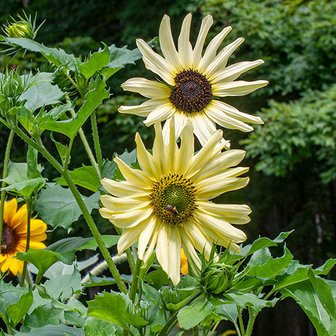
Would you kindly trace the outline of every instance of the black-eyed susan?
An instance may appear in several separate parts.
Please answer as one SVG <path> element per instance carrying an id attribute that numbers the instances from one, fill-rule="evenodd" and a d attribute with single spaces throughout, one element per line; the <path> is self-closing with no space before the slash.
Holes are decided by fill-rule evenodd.
<path id="1" fill-rule="evenodd" d="M 18 209 L 16 198 L 12 200 L 4 203 L 3 224 L 3 228 L 1 242 L 0 265 L 2 273 L 6 272 L 8 270 L 15 275 L 18 273 L 21 274 L 23 269 L 23 261 L 17 259 L 15 256 L 17 252 L 26 252 L 27 226 L 27 208 L 26 203 Z M 41 249 L 46 247 L 44 243 L 42 243 L 47 237 L 45 232 L 48 226 L 40 219 L 31 219 L 30 224 L 30 242 L 29 247 L 33 249 Z"/>
<path id="2" fill-rule="evenodd" d="M 100 182 L 111 195 L 100 196 L 104 207 L 99 210 L 101 215 L 123 230 L 117 246 L 119 255 L 138 240 L 138 257 L 146 263 L 155 248 L 157 258 L 163 269 L 176 285 L 180 279 L 180 269 L 181 247 L 194 267 L 200 267 L 201 263 L 195 248 L 209 257 L 213 242 L 228 247 L 233 251 L 239 251 L 238 244 L 246 239 L 245 233 L 230 224 L 246 224 L 249 220 L 250 209 L 247 205 L 217 204 L 209 200 L 225 192 L 242 188 L 248 183 L 248 177 L 237 177 L 249 170 L 245 167 L 234 167 L 243 159 L 245 152 L 241 150 L 230 150 L 223 153 L 222 131 L 216 131 L 209 139 L 198 153 L 194 155 L 194 141 L 192 124 L 188 122 L 181 134 L 181 144 L 178 148 L 175 138 L 174 120 L 171 120 L 168 143 L 164 142 L 160 123 L 155 124 L 155 137 L 152 155 L 147 151 L 139 135 L 136 133 L 137 155 L 141 170 L 131 168 L 118 158 L 114 159 L 126 181 L 116 181 L 105 178 Z"/>
<path id="3" fill-rule="evenodd" d="M 191 21 L 191 14 L 187 14 L 183 22 L 178 40 L 178 51 L 176 49 L 172 35 L 170 23 L 170 19 L 166 14 L 162 19 L 159 31 L 160 46 L 162 51 L 163 57 L 156 53 L 141 39 L 137 39 L 137 45 L 142 54 L 144 62 L 147 68 L 162 78 L 165 83 L 139 78 L 131 78 L 121 85 L 124 90 L 138 93 L 149 99 L 139 106 L 120 106 L 119 112 L 133 114 L 146 117 L 144 122 L 147 126 L 175 117 L 176 138 L 179 136 L 187 120 L 191 120 L 195 134 L 203 146 L 216 129 L 216 124 L 231 129 L 237 129 L 248 132 L 254 129 L 245 122 L 262 124 L 261 118 L 244 113 L 218 99 L 229 96 L 241 96 L 249 93 L 268 84 L 267 80 L 259 80 L 250 82 L 236 79 L 245 72 L 263 63 L 261 59 L 250 61 L 241 62 L 227 66 L 228 60 L 234 51 L 240 46 L 244 39 L 240 38 L 229 44 L 217 53 L 222 42 L 232 28 L 226 27 L 210 41 L 203 55 L 202 51 L 207 34 L 213 22 L 212 16 L 208 15 L 203 19 L 198 37 L 193 48 L 189 40 Z M 166 122 L 163 131 L 165 141 L 167 141 L 169 132 L 169 123 Z"/>

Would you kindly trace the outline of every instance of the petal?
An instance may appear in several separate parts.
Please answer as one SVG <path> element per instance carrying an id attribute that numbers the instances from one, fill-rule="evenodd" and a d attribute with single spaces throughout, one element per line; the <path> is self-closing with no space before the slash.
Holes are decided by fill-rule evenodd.
<path id="1" fill-rule="evenodd" d="M 165 58 L 172 66 L 176 72 L 179 72 L 182 68 L 178 53 L 177 53 L 174 42 L 171 30 L 170 20 L 169 16 L 165 14 L 161 22 L 159 30 L 159 36 L 160 46 L 163 54 Z"/>
<path id="2" fill-rule="evenodd" d="M 205 186 L 203 183 L 203 188 L 197 190 L 197 194 L 199 199 L 201 199 L 208 200 L 216 197 L 228 191 L 231 191 L 240 189 L 244 187 L 248 184 L 249 180 L 249 178 L 248 177 L 240 178 L 232 178 L 224 179 L 224 180 L 219 177 L 216 177 L 211 180 L 211 185 L 209 185 Z M 210 180 L 209 178 L 208 181 Z"/>
<path id="3" fill-rule="evenodd" d="M 182 66 L 184 69 L 188 69 L 192 67 L 193 61 L 193 55 L 192 46 L 189 40 L 191 22 L 192 16 L 190 12 L 184 19 L 182 25 L 180 34 L 178 40 L 178 45 L 179 55 L 181 62 Z"/>
<path id="4" fill-rule="evenodd" d="M 158 172 L 163 172 L 163 170 L 165 166 L 165 159 L 164 155 L 161 154 L 165 152 L 165 149 L 161 125 L 160 123 L 155 123 L 154 127 L 155 131 L 155 137 L 153 145 L 153 157 L 154 163 Z"/>
<path id="5" fill-rule="evenodd" d="M 144 208 L 150 204 L 148 197 L 139 198 L 127 197 L 115 197 L 107 195 L 102 195 L 101 197 L 100 195 L 100 200 L 105 208 L 106 208 L 114 213 L 121 213 L 127 211 Z"/>
<path id="6" fill-rule="evenodd" d="M 254 68 L 264 63 L 264 61 L 260 59 L 259 59 L 255 61 L 250 61 L 240 62 L 229 66 L 224 69 L 216 74 L 211 81 L 213 84 L 222 81 L 230 82 L 235 80 L 236 79 L 242 74 L 249 70 Z"/>
<path id="7" fill-rule="evenodd" d="M 221 105 L 215 103 L 215 101 L 212 101 L 206 108 L 204 111 L 208 118 L 219 125 L 226 128 L 231 129 L 238 129 L 244 132 L 248 132 L 253 130 L 253 127 L 247 124 L 236 119 L 226 115 L 225 112 L 220 109 Z"/>
<path id="8" fill-rule="evenodd" d="M 194 153 L 194 143 L 193 130 L 192 125 L 190 121 L 188 121 L 181 134 L 181 144 L 177 157 L 177 166 L 176 170 L 183 174 L 186 172 L 189 167 L 193 157 Z"/>
<path id="9" fill-rule="evenodd" d="M 144 78 L 130 78 L 120 86 L 126 91 L 135 92 L 140 94 L 148 98 L 155 98 L 160 99 L 169 97 L 171 92 L 170 88 L 166 85 L 162 83 L 155 81 L 148 80 Z"/>
<path id="10" fill-rule="evenodd" d="M 181 249 L 181 240 L 179 231 L 177 227 L 175 226 L 170 225 L 169 228 L 169 240 L 168 244 L 169 258 L 169 263 L 168 274 L 172 281 L 174 286 L 175 286 L 179 283 L 180 279 L 180 271 Z"/>
<path id="11" fill-rule="evenodd" d="M 229 58 L 236 49 L 244 42 L 244 38 L 238 38 L 233 42 L 228 45 L 222 50 L 218 54 L 209 65 L 205 71 L 205 73 L 210 82 L 220 74 L 224 69 L 227 64 Z"/>
<path id="12" fill-rule="evenodd" d="M 139 134 L 140 133 L 136 133 L 135 142 L 136 142 L 137 150 L 137 154 L 138 162 L 143 172 L 144 171 L 145 172 L 147 176 L 157 176 L 159 173 L 156 168 L 154 163 L 152 155 L 147 151 Z"/>
<path id="13" fill-rule="evenodd" d="M 198 139 L 202 146 L 204 146 L 207 141 L 211 136 L 212 134 L 216 132 L 216 127 L 213 121 L 212 121 L 204 114 L 199 113 L 194 115 L 196 116 L 190 117 L 193 126 L 194 132 L 194 133 Z"/>
<path id="14" fill-rule="evenodd" d="M 168 272 L 169 260 L 169 254 L 170 252 L 168 248 L 169 248 L 169 240 L 168 229 L 168 225 L 162 225 L 162 226 L 159 232 L 157 240 L 156 254 L 158 261 L 163 269 L 169 276 Z"/>
<path id="15" fill-rule="evenodd" d="M 46 248 L 46 245 L 44 243 L 35 241 L 30 241 L 29 246 L 30 249 L 42 249 Z"/>
<path id="16" fill-rule="evenodd" d="M 145 192 L 137 186 L 135 186 L 131 184 L 126 181 L 116 181 L 106 178 L 105 178 L 101 180 L 101 182 L 102 186 L 111 194 L 117 197 L 138 196 L 143 196 L 148 194 Z"/>
<path id="17" fill-rule="evenodd" d="M 47 228 L 47 227 L 46 223 L 39 219 L 31 219 L 30 224 L 30 233 L 31 235 L 35 235 L 44 234 Z M 15 230 L 15 233 L 20 235 L 23 234 L 27 235 L 27 225 L 19 225 L 21 226 L 17 226 Z"/>
<path id="18" fill-rule="evenodd" d="M 170 85 L 174 85 L 175 72 L 172 66 L 162 57 L 154 52 L 148 45 L 148 44 L 141 39 L 137 39 L 136 44 L 143 56 L 143 60 L 147 68 L 149 69 L 161 77 L 165 81 Z"/>
<path id="19" fill-rule="evenodd" d="M 148 261 L 152 254 L 154 249 L 157 244 L 157 240 L 159 232 L 160 232 L 161 224 L 157 225 L 157 226 L 152 235 L 149 242 L 148 247 L 144 255 L 143 260 L 144 264 L 143 267 L 146 267 Z"/>
<path id="20" fill-rule="evenodd" d="M 147 207 L 149 208 L 141 209 L 137 209 L 129 211 L 126 213 L 114 213 L 109 219 L 114 225 L 120 228 L 126 229 L 127 228 L 132 228 L 136 226 L 146 219 L 151 215 L 153 211 L 151 207 Z"/>
<path id="21" fill-rule="evenodd" d="M 232 224 L 244 224 L 248 223 L 251 219 L 247 216 L 251 213 L 251 209 L 247 205 L 229 204 L 218 204 L 208 201 L 197 201 L 196 203 L 197 207 L 200 211 L 204 212 L 211 216 L 219 217 Z"/>
<path id="22" fill-rule="evenodd" d="M 201 262 L 195 249 L 187 234 L 184 229 L 185 228 L 181 228 L 180 232 L 183 249 L 191 266 L 194 271 L 195 273 L 196 271 L 201 269 Z"/>
<path id="23" fill-rule="evenodd" d="M 170 128 L 169 141 L 166 154 L 167 160 L 167 171 L 171 172 L 175 172 L 176 153 L 177 153 L 178 148 L 176 143 L 175 134 L 175 124 L 174 119 L 171 119 L 170 122 Z"/>
<path id="24" fill-rule="evenodd" d="M 4 205 L 3 220 L 6 224 L 10 225 L 11 221 L 15 214 L 17 210 L 17 202 L 15 198 L 14 198 L 9 201 L 10 202 L 5 202 Z"/>
<path id="25" fill-rule="evenodd" d="M 25 203 L 24 205 L 20 207 L 20 208 L 11 219 L 10 226 L 13 228 L 11 229 L 15 229 L 19 226 L 27 227 L 27 207 Z"/>
<path id="26" fill-rule="evenodd" d="M 202 73 L 206 70 L 210 63 L 212 62 L 216 55 L 217 50 L 224 39 L 228 34 L 231 30 L 232 29 L 229 25 L 229 27 L 225 27 L 222 31 L 211 40 L 208 46 L 205 51 L 204 55 L 200 61 L 198 68 L 198 71 Z"/>
<path id="27" fill-rule="evenodd" d="M 154 231 L 157 227 L 158 225 L 155 217 L 151 216 L 147 222 L 146 220 L 146 224 L 139 236 L 138 249 L 138 255 L 139 259 L 143 260 L 147 246 L 150 241 Z"/>
<path id="28" fill-rule="evenodd" d="M 172 117 L 174 114 L 176 110 L 173 105 L 169 102 L 166 103 L 161 105 L 155 108 L 147 117 L 144 121 L 144 122 L 146 126 L 150 126 L 157 122 L 160 122 L 168 119 Z"/>
<path id="29" fill-rule="evenodd" d="M 193 69 L 197 69 L 202 56 L 202 52 L 205 40 L 209 30 L 213 23 L 213 19 L 211 15 L 207 15 L 202 21 L 201 26 L 194 49 L 193 54 Z"/>
<path id="30" fill-rule="evenodd" d="M 240 96 L 248 94 L 258 89 L 267 85 L 269 81 L 263 80 L 258 80 L 256 81 L 249 82 L 245 81 L 225 82 L 223 84 L 217 83 L 213 86 L 213 94 L 216 96 L 222 97 L 231 96 Z"/>
<path id="31" fill-rule="evenodd" d="M 147 117 L 149 113 L 150 113 L 156 108 L 167 102 L 167 100 L 165 99 L 150 99 L 139 105 L 131 106 L 120 106 L 118 110 L 120 113 L 131 114 L 143 117 Z"/>
<path id="32" fill-rule="evenodd" d="M 180 136 L 182 131 L 186 124 L 188 120 L 188 117 L 181 113 L 176 113 L 174 114 L 175 128 L 175 140 Z"/>

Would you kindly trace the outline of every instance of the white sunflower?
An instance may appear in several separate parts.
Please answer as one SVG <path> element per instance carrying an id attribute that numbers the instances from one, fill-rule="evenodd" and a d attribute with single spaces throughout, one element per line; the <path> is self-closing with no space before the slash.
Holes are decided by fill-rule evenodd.
<path id="1" fill-rule="evenodd" d="M 223 152 L 222 131 L 218 130 L 213 134 L 198 153 L 194 155 L 194 141 L 192 124 L 188 122 L 182 131 L 180 148 L 176 144 L 174 120 L 171 121 L 168 143 L 164 143 L 160 122 L 155 124 L 155 137 L 152 154 L 147 151 L 140 136 L 136 133 L 137 157 L 141 169 L 132 169 L 117 157 L 115 160 L 126 181 L 117 181 L 105 178 L 100 182 L 111 195 L 104 195 L 100 198 L 104 207 L 100 209 L 101 216 L 108 219 L 116 226 L 124 229 L 117 245 L 119 255 L 132 245 L 138 241 L 138 257 L 146 263 L 156 247 L 157 259 L 174 284 L 180 281 L 180 268 L 181 249 L 182 247 L 189 261 L 198 268 L 201 264 L 196 250 L 209 256 L 213 243 L 228 247 L 235 252 L 239 251 L 238 244 L 246 239 L 245 233 L 230 224 L 244 224 L 249 222 L 250 209 L 247 205 L 233 204 L 216 204 L 209 200 L 226 192 L 244 187 L 249 181 L 248 177 L 237 177 L 249 170 L 245 167 L 235 167 L 243 158 L 246 153 L 242 150 L 231 150 Z"/>
<path id="2" fill-rule="evenodd" d="M 248 94 L 268 84 L 267 80 L 259 80 L 250 82 L 236 79 L 245 72 L 263 63 L 263 60 L 241 62 L 227 66 L 228 59 L 232 54 L 242 43 L 244 39 L 240 38 L 229 44 L 217 53 L 222 42 L 232 28 L 226 27 L 212 39 L 202 55 L 203 46 L 208 32 L 213 22 L 212 16 L 208 15 L 203 19 L 198 37 L 193 48 L 189 40 L 191 21 L 192 15 L 188 14 L 183 21 L 178 41 L 178 50 L 176 50 L 171 30 L 170 19 L 166 14 L 162 19 L 159 31 L 159 39 L 163 57 L 153 51 L 148 44 L 141 39 L 137 39 L 137 45 L 142 54 L 144 63 L 147 68 L 162 78 L 165 83 L 141 78 L 132 78 L 121 84 L 124 90 L 138 93 L 149 99 L 140 105 L 134 106 L 121 106 L 118 112 L 138 115 L 146 118 L 144 122 L 147 126 L 170 119 L 174 116 L 175 120 L 176 139 L 189 119 L 193 126 L 195 135 L 203 145 L 216 130 L 216 124 L 229 129 L 238 129 L 247 133 L 254 128 L 246 123 L 252 123 L 263 124 L 262 118 L 244 113 L 218 99 L 229 96 L 240 96 Z M 169 121 L 163 128 L 164 138 L 167 142 L 169 131 Z"/>

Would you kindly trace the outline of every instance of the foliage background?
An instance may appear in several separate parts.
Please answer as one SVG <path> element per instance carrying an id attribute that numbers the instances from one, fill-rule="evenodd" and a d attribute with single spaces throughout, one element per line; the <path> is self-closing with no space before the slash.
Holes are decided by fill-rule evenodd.
<path id="1" fill-rule="evenodd" d="M 183 17 L 189 11 L 193 12 L 193 37 L 197 36 L 200 19 L 210 12 L 214 17 L 215 25 L 209 35 L 209 39 L 227 24 L 234 28 L 224 43 L 228 43 L 240 36 L 245 36 L 245 42 L 231 58 L 231 62 L 261 58 L 265 59 L 265 64 L 245 75 L 244 79 L 269 79 L 269 86 L 252 95 L 228 100 L 244 112 L 260 114 L 265 122 L 249 135 L 233 131 L 225 131 L 226 138 L 232 139 L 232 148 L 245 147 L 248 154 L 245 164 L 251 167 L 251 184 L 242 191 L 234 193 L 231 202 L 247 202 L 253 210 L 251 223 L 245 228 L 250 242 L 261 234 L 273 238 L 281 231 L 295 230 L 288 244 L 296 259 L 319 266 L 324 260 L 335 255 L 336 221 L 336 87 L 335 83 L 336 67 L 336 2 L 324 0 L 256 0 L 252 1 L 234 0 L 183 0 L 167 1 L 132 0 L 124 1 L 108 0 L 92 1 L 43 0 L 35 1 L 1 0 L 0 23 L 4 23 L 23 8 L 29 13 L 38 13 L 38 21 L 47 20 L 39 32 L 38 40 L 50 46 L 62 46 L 68 52 L 85 55 L 91 50 L 97 50 L 100 40 L 120 47 L 126 44 L 134 49 L 137 36 L 149 40 L 156 36 L 162 15 L 166 13 L 171 16 L 176 37 Z M 111 158 L 114 152 L 122 152 L 125 146 L 131 151 L 134 147 L 134 132 L 138 130 L 149 145 L 152 140 L 152 131 L 145 128 L 141 119 L 134 116 L 120 115 L 115 111 L 120 104 L 134 104 L 140 101 L 140 96 L 124 95 L 119 84 L 131 76 L 149 76 L 142 63 L 138 62 L 136 66 L 126 67 L 110 84 L 113 95 L 99 110 L 99 117 L 104 157 Z M 273 335 L 315 335 L 312 326 L 296 304 L 286 300 L 271 312 L 265 312 L 257 319 L 255 335 L 263 335 L 265 330 L 273 330 Z M 33 56 L 29 62 L 14 58 L 11 63 L 24 69 L 32 69 L 36 61 Z M 24 156 L 23 145 L 16 141 L 12 156 L 13 161 Z M 0 160 L 5 147 L 6 131 L 0 126 Z M 51 243 L 65 233 L 57 230 L 48 236 Z M 74 153 L 72 158 L 78 158 L 76 164 L 83 163 L 81 153 Z M 102 221 L 101 232 L 110 232 L 111 228 Z M 1 67 L 10 60 L 2 55 L 0 59 Z M 79 221 L 77 233 L 84 235 Z M 52 177 L 52 170 L 47 168 L 45 173 Z"/>

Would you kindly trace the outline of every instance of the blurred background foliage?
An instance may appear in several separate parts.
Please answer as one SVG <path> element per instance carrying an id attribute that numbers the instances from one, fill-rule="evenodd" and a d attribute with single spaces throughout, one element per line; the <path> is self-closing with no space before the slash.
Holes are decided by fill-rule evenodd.
<path id="1" fill-rule="evenodd" d="M 336 248 L 336 17 L 336 2 L 325 0 L 164 0 L 160 1 L 140 0 L 117 1 L 113 0 L 79 0 L 71 2 L 66 0 L 6 0 L 6 6 L 0 7 L 0 23 L 7 23 L 10 15 L 14 15 L 24 8 L 27 13 L 38 13 L 38 23 L 46 19 L 36 39 L 50 46 L 63 47 L 67 52 L 85 56 L 91 50 L 99 49 L 100 41 L 120 47 L 126 45 L 135 49 L 135 38 L 140 37 L 148 41 L 157 35 L 160 21 L 164 12 L 171 16 L 175 38 L 179 31 L 182 19 L 187 12 L 193 12 L 193 37 L 196 38 L 201 18 L 207 14 L 213 14 L 215 23 L 208 40 L 221 30 L 223 26 L 232 25 L 233 29 L 224 44 L 228 43 L 240 36 L 245 37 L 245 42 L 231 58 L 231 63 L 246 60 L 265 59 L 265 64 L 243 76 L 243 79 L 268 79 L 271 84 L 252 95 L 226 100 L 243 111 L 261 116 L 266 124 L 255 127 L 255 131 L 249 134 L 243 134 L 237 131 L 224 131 L 226 138 L 232 139 L 232 148 L 244 147 L 247 151 L 246 165 L 250 166 L 251 183 L 245 190 L 237 192 L 229 200 L 233 202 L 248 202 L 253 210 L 251 223 L 245 228 L 250 242 L 260 234 L 274 238 L 281 231 L 296 230 L 288 244 L 295 257 L 304 263 L 313 263 L 318 267 L 325 259 L 335 256 Z M 139 131 L 147 144 L 151 146 L 153 131 L 144 127 L 140 117 L 119 114 L 115 111 L 121 104 L 132 105 L 142 102 L 140 96 L 123 94 L 119 84 L 133 76 L 151 77 L 141 62 L 122 70 L 110 83 L 112 96 L 97 110 L 104 157 L 111 158 L 114 152 L 121 153 L 125 147 L 132 151 L 134 147 L 134 132 Z M 314 335 L 313 328 L 296 305 L 287 301 L 269 316 L 267 312 L 257 320 L 255 335 L 263 335 L 266 329 L 278 336 L 286 335 L 301 336 Z M 35 54 L 11 59 L 1 54 L 0 65 L 3 71 L 6 65 L 29 71 L 40 61 Z M 13 161 L 25 155 L 21 143 L 17 142 L 12 155 Z M 6 130 L 0 127 L 0 153 L 3 153 L 6 139 Z M 76 165 L 87 164 L 80 152 L 73 152 Z M 112 229 L 100 220 L 103 233 Z M 77 233 L 84 234 L 79 221 Z M 57 233 L 53 233 L 51 240 L 57 238 Z M 47 168 L 47 173 L 53 176 Z"/>

